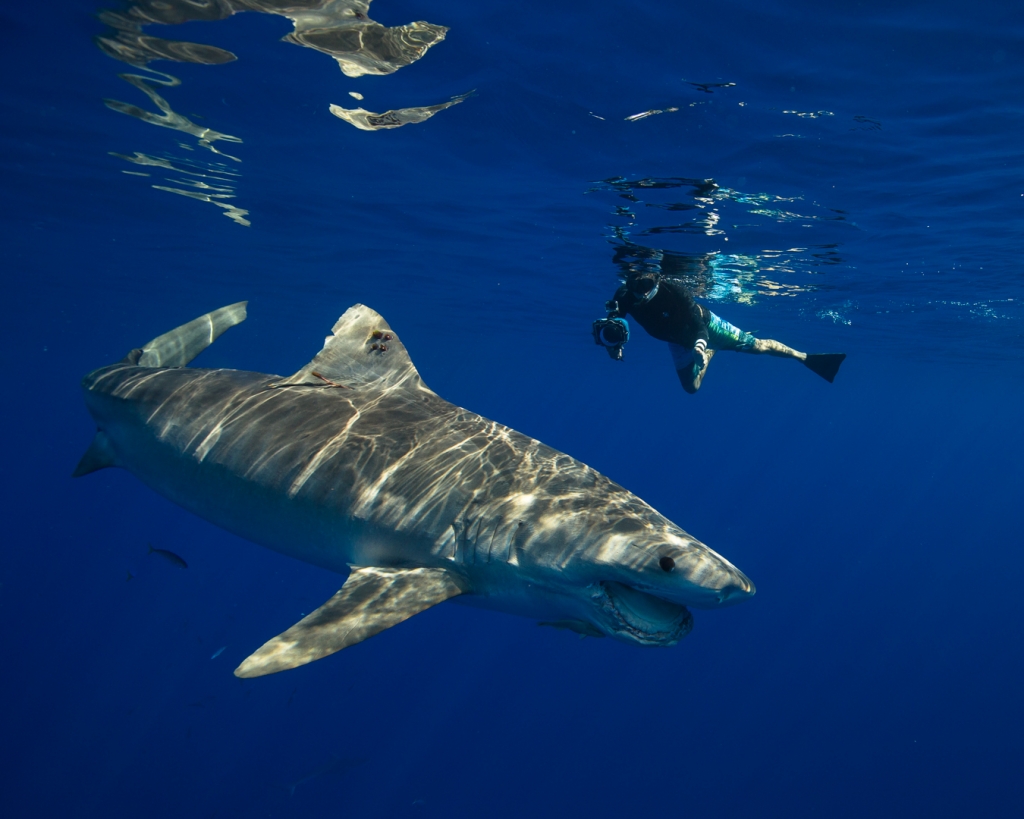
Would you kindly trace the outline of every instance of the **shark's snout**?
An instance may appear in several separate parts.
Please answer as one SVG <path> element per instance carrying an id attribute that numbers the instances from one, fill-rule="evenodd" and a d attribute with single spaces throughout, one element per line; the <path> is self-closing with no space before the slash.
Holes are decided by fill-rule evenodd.
<path id="1" fill-rule="evenodd" d="M 720 589 L 718 599 L 720 605 L 732 605 L 743 601 L 756 594 L 756 588 L 752 582 L 746 576 L 738 572 L 734 581 Z"/>

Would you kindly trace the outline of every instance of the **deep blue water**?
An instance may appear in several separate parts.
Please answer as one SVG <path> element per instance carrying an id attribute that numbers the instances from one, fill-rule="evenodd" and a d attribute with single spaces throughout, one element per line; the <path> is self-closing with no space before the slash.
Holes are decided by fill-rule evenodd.
<path id="1" fill-rule="evenodd" d="M 0 608 L 6 655 L 0 675 L 0 808 L 5 816 L 713 816 L 1022 816 L 1024 553 L 1021 525 L 1024 288 L 1018 266 L 1024 231 L 1024 9 L 1014 2 L 529 4 L 376 0 L 368 16 L 389 27 L 421 19 L 450 29 L 422 58 L 386 76 L 345 77 L 329 55 L 280 41 L 293 24 L 269 13 L 144 28 L 144 36 L 215 45 L 239 58 L 220 65 L 151 61 L 180 85 L 148 84 L 194 132 L 163 128 L 103 105 L 106 98 L 159 114 L 155 103 L 118 73 L 163 78 L 102 53 L 102 3 L 5 4 L 0 15 L 2 149 L 4 516 Z M 542 440 L 604 472 L 738 565 L 759 587 L 743 606 L 696 613 L 694 633 L 672 649 L 643 649 L 540 627 L 526 619 L 445 603 L 334 657 L 272 677 L 241 681 L 230 673 L 240 660 L 336 592 L 342 578 L 251 545 L 182 511 L 118 469 L 69 478 L 94 429 L 78 389 L 81 377 L 188 318 L 248 298 L 250 318 L 203 353 L 196 365 L 290 374 L 315 355 L 336 317 L 357 301 L 378 309 L 402 337 L 427 384 L 443 397 Z M 792 362 L 721 353 L 696 397 L 682 393 L 663 345 L 635 328 L 621 365 L 595 347 L 588 330 L 618 283 L 619 260 L 661 255 L 701 282 L 709 306 L 739 326 L 809 350 L 849 353 L 832 386 Z M 329 113 L 329 104 L 380 111 L 442 103 L 472 90 L 474 95 L 425 121 L 391 130 L 361 131 Z M 148 541 L 186 558 L 186 571 L 146 554 Z M 163 189 L 229 196 L 235 211 Z M 199 144 L 203 127 L 241 139 Z"/>

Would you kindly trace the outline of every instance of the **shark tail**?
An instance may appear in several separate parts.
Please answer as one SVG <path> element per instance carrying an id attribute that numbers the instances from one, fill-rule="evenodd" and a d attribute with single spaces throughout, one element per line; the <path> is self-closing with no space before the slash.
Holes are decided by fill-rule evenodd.
<path id="1" fill-rule="evenodd" d="M 123 363 L 146 367 L 182 367 L 187 365 L 226 330 L 245 320 L 247 303 L 243 301 L 210 312 L 153 339 L 142 348 L 131 351 Z M 114 451 L 109 439 L 103 431 L 99 430 L 73 472 L 71 477 L 80 477 L 102 469 L 117 466 Z"/>
<path id="2" fill-rule="evenodd" d="M 134 363 L 143 367 L 182 367 L 187 365 L 225 331 L 245 320 L 247 313 L 247 301 L 227 306 L 206 314 L 174 329 L 152 340 L 143 347 L 138 358 Z"/>
<path id="3" fill-rule="evenodd" d="M 846 354 L 808 354 L 803 363 L 807 367 L 832 384 L 840 366 L 846 357 Z"/>

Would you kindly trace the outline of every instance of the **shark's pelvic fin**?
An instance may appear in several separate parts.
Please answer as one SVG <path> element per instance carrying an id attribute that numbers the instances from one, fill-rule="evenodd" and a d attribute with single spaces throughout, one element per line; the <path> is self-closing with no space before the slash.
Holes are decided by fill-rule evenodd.
<path id="1" fill-rule="evenodd" d="M 461 588 L 449 572 L 442 568 L 395 569 L 371 567 L 353 568 L 343 588 L 322 606 L 289 629 L 266 643 L 243 662 L 234 672 L 236 676 L 246 678 L 262 676 L 303 665 L 360 642 L 462 592 Z"/>
<path id="2" fill-rule="evenodd" d="M 316 357 L 292 376 L 274 385 L 316 384 L 321 385 L 325 379 L 345 387 L 357 387 L 373 383 L 377 387 L 395 387 L 429 392 L 419 375 L 404 345 L 380 314 L 365 305 L 357 304 L 350 308 L 339 318 Z"/>
<path id="3" fill-rule="evenodd" d="M 142 348 L 142 353 L 137 362 L 140 367 L 182 367 L 187 365 L 226 330 L 245 320 L 247 302 L 243 301 L 208 313 L 152 340 Z"/>
<path id="4" fill-rule="evenodd" d="M 113 450 L 106 434 L 101 429 L 95 435 L 90 445 L 73 472 L 71 477 L 80 477 L 105 468 L 116 466 Z"/>

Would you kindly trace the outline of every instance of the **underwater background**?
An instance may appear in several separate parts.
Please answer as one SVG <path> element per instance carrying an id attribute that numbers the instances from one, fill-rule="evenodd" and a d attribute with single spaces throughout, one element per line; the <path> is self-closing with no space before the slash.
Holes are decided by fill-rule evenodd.
<path id="1" fill-rule="evenodd" d="M 4 816 L 296 817 L 487 816 L 1024 816 L 1024 634 L 1022 240 L 1024 236 L 1024 7 L 1011 1 L 814 3 L 809 0 L 528 4 L 409 0 L 171 0 L 67 2 L 4 5 L 0 11 L 2 138 L 4 522 L 0 598 L 5 657 L 0 675 L 0 809 Z M 330 597 L 343 578 L 251 545 L 183 511 L 118 469 L 69 478 L 94 431 L 78 387 L 82 376 L 199 314 L 246 298 L 250 317 L 202 354 L 195 365 L 289 374 L 310 360 L 341 312 L 358 301 L 378 310 L 401 336 L 426 383 L 442 397 L 532 436 L 597 468 L 736 564 L 758 585 L 756 598 L 728 610 L 695 612 L 695 631 L 675 648 L 650 650 L 541 627 L 526 619 L 447 603 L 326 660 L 270 677 L 240 681 L 231 672 L 249 653 Z M 696 397 L 681 391 L 666 349 L 636 326 L 621 364 L 595 346 L 589 328 L 631 264 L 658 264 L 688 280 L 708 306 L 737 326 L 806 350 L 849 354 L 833 385 L 790 361 L 721 353 Z M 181 556 L 187 569 L 148 551 L 149 545 Z"/>

